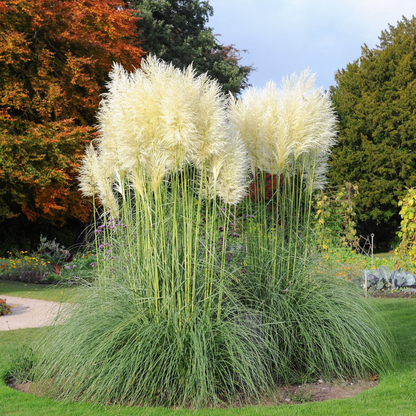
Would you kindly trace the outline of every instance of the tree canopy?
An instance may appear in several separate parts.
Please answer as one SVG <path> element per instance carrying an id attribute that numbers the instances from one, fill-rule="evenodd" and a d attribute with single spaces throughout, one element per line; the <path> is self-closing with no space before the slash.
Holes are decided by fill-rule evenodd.
<path id="1" fill-rule="evenodd" d="M 214 34 L 211 28 L 207 27 L 208 19 L 213 13 L 213 9 L 207 1 L 191 0 L 135 0 L 125 2 L 129 7 L 136 10 L 141 18 L 139 36 L 142 48 L 146 52 L 151 53 L 167 62 L 172 62 L 175 67 L 184 68 L 192 63 L 195 70 L 201 74 L 206 72 L 211 76 L 219 81 L 225 92 L 239 93 L 248 86 L 248 76 L 254 67 L 240 65 L 240 51 L 233 45 L 223 46 L 218 40 L 218 36 Z"/>
<path id="2" fill-rule="evenodd" d="M 406 188 L 416 186 L 416 18 L 408 19 L 404 18 L 381 33 L 379 45 L 371 49 L 366 44 L 362 49 L 361 57 L 336 74 L 336 85 L 330 89 L 332 99 L 339 118 L 339 136 L 338 145 L 334 148 L 328 174 L 331 182 L 339 185 L 347 181 L 359 186 L 360 197 L 357 203 L 357 218 L 361 227 L 376 227 L 390 231 L 390 238 L 399 224 L 398 201 L 406 192 Z"/>
<path id="3" fill-rule="evenodd" d="M 44 219 L 52 223 L 64 223 L 69 217 L 84 221 L 92 211 L 86 202 L 82 202 L 76 181 L 77 169 L 85 147 L 94 133 L 95 115 L 104 86 L 113 61 L 121 62 L 128 68 L 140 66 L 140 59 L 143 53 L 138 44 L 136 33 L 138 18 L 122 7 L 122 0 L 0 0 L 0 97 L 0 221 L 24 214 L 31 221 Z"/>

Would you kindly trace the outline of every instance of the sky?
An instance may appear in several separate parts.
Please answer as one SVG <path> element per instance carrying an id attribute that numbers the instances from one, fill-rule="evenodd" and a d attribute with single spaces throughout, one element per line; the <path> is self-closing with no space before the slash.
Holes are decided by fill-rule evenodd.
<path id="1" fill-rule="evenodd" d="M 294 73 L 298 74 L 308 67 L 316 76 L 316 86 L 328 90 L 331 85 L 335 85 L 334 75 L 336 71 L 345 68 L 347 64 L 358 59 L 361 54 L 361 47 L 365 44 L 372 49 L 379 44 L 379 37 L 382 31 L 388 29 L 388 24 L 395 26 L 404 16 L 410 20 L 416 13 L 416 0 L 208 0 L 215 12 L 208 23 L 214 34 L 220 34 L 219 41 L 226 45 L 233 44 L 240 50 L 246 49 L 249 53 L 242 53 L 241 65 L 252 65 L 257 69 L 249 76 L 249 83 L 258 88 L 263 88 L 270 79 L 280 85 L 282 78 Z"/>

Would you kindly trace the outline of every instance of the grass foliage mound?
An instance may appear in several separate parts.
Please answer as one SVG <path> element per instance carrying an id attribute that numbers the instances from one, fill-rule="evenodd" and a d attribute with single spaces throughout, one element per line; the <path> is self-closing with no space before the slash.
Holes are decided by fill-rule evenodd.
<path id="1" fill-rule="evenodd" d="M 391 341 L 371 304 L 346 283 L 327 273 L 318 274 L 310 227 L 312 194 L 321 184 L 329 149 L 333 142 L 335 120 L 327 95 L 311 90 L 311 80 L 306 74 L 286 80 L 280 94 L 271 83 L 264 92 L 247 94 L 247 101 L 226 101 L 216 83 L 204 76 L 196 78 L 191 69 L 182 72 L 151 57 L 141 69 L 130 75 L 116 66 L 99 114 L 101 136 L 96 149 L 92 144 L 87 150 L 81 174 L 82 189 L 85 195 L 100 199 L 103 209 L 95 224 L 96 282 L 83 290 L 76 304 L 36 347 L 31 377 L 46 395 L 62 399 L 129 405 L 208 406 L 255 403 L 272 396 L 277 383 L 309 381 L 315 378 L 352 377 L 386 370 L 391 364 Z"/>
<path id="2" fill-rule="evenodd" d="M 309 284 L 306 275 L 298 275 L 293 279 L 289 290 L 285 291 L 283 282 L 279 282 L 274 290 L 266 285 L 256 285 L 249 277 L 236 282 L 232 278 L 212 294 L 213 299 L 217 299 L 221 290 L 224 298 L 219 320 L 217 308 L 209 307 L 209 300 L 197 295 L 198 300 L 191 316 L 187 317 L 183 309 L 169 315 L 161 311 L 155 314 L 144 299 L 138 300 L 127 281 L 115 280 L 104 290 L 97 285 L 85 288 L 69 318 L 64 318 L 62 325 L 56 325 L 38 345 L 36 362 L 31 378 L 40 382 L 46 393 L 56 398 L 128 405 L 198 406 L 257 403 L 265 397 L 273 397 L 273 387 L 278 383 L 298 383 L 322 378 L 327 379 L 362 376 L 368 373 L 379 373 L 387 369 L 391 363 L 391 343 L 377 314 L 369 302 L 349 285 L 332 278 L 326 279 L 320 278 Z M 197 292 L 204 288 L 201 284 Z"/>

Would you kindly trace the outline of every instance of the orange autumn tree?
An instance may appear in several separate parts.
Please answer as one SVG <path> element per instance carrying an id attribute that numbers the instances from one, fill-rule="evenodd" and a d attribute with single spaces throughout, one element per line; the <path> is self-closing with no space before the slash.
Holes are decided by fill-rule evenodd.
<path id="1" fill-rule="evenodd" d="M 137 43 L 137 17 L 124 8 L 122 0 L 0 0 L 0 221 L 23 215 L 30 221 L 44 220 L 54 224 L 62 224 L 71 217 L 84 222 L 91 213 L 91 207 L 82 199 L 77 187 L 77 169 L 85 147 L 95 133 L 95 114 L 113 61 L 119 62 L 129 69 L 140 66 L 140 61 L 143 51 Z"/>

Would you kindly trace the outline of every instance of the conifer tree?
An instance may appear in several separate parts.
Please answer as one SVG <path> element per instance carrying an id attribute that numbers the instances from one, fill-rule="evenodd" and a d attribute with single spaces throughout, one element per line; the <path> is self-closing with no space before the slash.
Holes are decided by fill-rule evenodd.
<path id="1" fill-rule="evenodd" d="M 333 185 L 340 185 L 347 181 L 359 186 L 360 197 L 357 203 L 357 211 L 358 225 L 362 232 L 376 232 L 380 238 L 388 239 L 394 236 L 400 221 L 397 203 L 404 195 L 407 187 L 415 187 L 416 180 L 416 18 L 408 19 L 403 17 L 402 21 L 382 32 L 379 45 L 372 49 L 365 45 L 362 49 L 361 57 L 336 74 L 336 86 L 331 88 L 331 95 L 339 120 L 339 132 L 338 145 L 334 148 L 328 176 Z"/>

